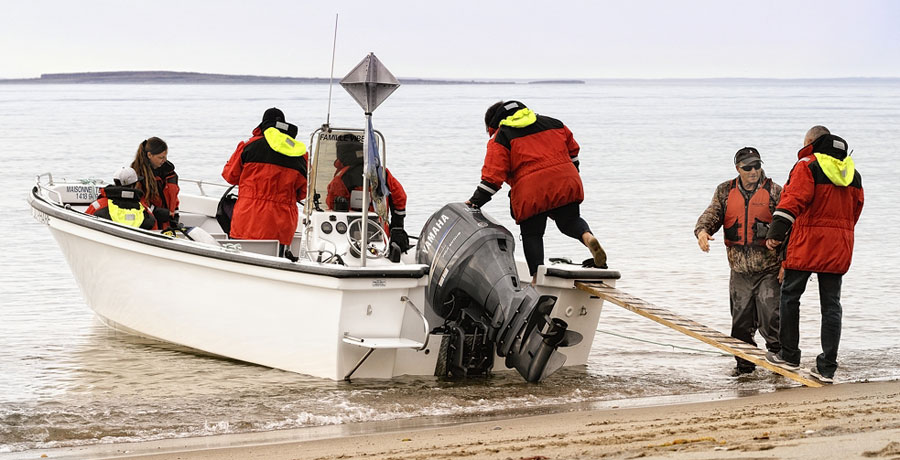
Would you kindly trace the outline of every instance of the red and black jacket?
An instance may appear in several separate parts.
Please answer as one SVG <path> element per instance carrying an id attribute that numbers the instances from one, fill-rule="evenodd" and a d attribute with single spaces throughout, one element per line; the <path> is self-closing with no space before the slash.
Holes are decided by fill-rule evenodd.
<path id="1" fill-rule="evenodd" d="M 292 156 L 275 150 L 261 130 L 257 127 L 253 132 L 253 137 L 239 144 L 223 169 L 222 176 L 228 183 L 239 186 L 238 199 L 234 208 L 230 232 L 230 237 L 238 239 L 277 239 L 282 244 L 290 244 L 296 230 L 299 215 L 296 203 L 304 199 L 307 192 L 307 154 Z M 298 145 L 303 145 L 287 135 L 288 142 Z"/>
<path id="2" fill-rule="evenodd" d="M 482 180 L 470 201 L 477 206 L 481 206 L 492 198 L 505 181 L 511 186 L 510 197 L 511 209 L 516 222 L 520 223 L 535 215 L 572 203 L 581 203 L 584 198 L 583 185 L 576 165 L 580 148 L 570 131 L 560 120 L 531 113 L 534 121 L 520 127 L 514 127 L 502 123 L 488 142 L 482 173 Z M 514 117 L 530 109 L 523 109 L 509 118 Z"/>
<path id="3" fill-rule="evenodd" d="M 144 192 L 144 198 L 141 200 L 142 204 L 152 212 L 155 208 L 164 208 L 168 210 L 170 217 L 173 221 L 180 204 L 178 196 L 180 189 L 178 182 L 178 176 L 175 170 L 173 163 L 167 161 L 158 168 L 153 169 L 154 177 L 159 195 L 151 200 L 143 189 L 140 181 L 136 186 Z M 160 229 L 165 229 L 169 227 L 169 221 L 159 224 Z"/>
<path id="4" fill-rule="evenodd" d="M 784 187 L 767 238 L 781 241 L 788 240 L 783 267 L 787 269 L 816 272 L 842 274 L 847 272 L 851 263 L 854 240 L 854 229 L 863 208 L 864 196 L 861 177 L 847 154 L 846 141 L 836 136 L 828 134 L 822 136 L 798 152 L 798 161 L 794 166 Z M 836 164 L 850 167 L 842 171 L 833 171 Z M 842 177 L 844 183 L 836 183 L 832 177 Z"/>
<path id="5" fill-rule="evenodd" d="M 335 198 L 342 197 L 350 201 L 351 190 L 362 190 L 362 164 L 345 166 L 339 160 L 335 160 L 336 173 L 327 188 L 326 205 L 333 210 Z M 389 190 L 388 203 L 391 213 L 390 228 L 402 227 L 406 212 L 407 195 L 400 182 L 391 174 L 389 169 L 385 168 L 387 186 Z"/>

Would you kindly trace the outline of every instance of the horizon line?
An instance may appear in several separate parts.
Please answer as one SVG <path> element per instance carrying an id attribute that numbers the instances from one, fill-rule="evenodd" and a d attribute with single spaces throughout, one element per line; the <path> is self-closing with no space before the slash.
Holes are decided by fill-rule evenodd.
<path id="1" fill-rule="evenodd" d="M 593 80 L 644 80 L 648 81 L 671 80 L 825 80 L 885 80 L 900 79 L 900 76 L 844 76 L 822 77 L 771 77 L 757 76 L 753 77 L 743 76 L 739 77 L 723 76 L 665 76 L 651 77 L 617 76 L 615 77 L 397 77 L 398 79 L 424 81 L 466 82 L 471 81 L 507 83 L 521 81 L 570 81 Z M 115 71 L 90 71 L 42 73 L 36 77 L 0 77 L 0 82 L 37 82 L 69 77 L 83 77 L 124 76 L 130 74 L 137 76 L 141 75 L 148 76 L 183 76 L 238 78 L 272 80 L 329 80 L 329 77 L 308 77 L 216 73 L 189 71 L 155 70 L 117 70 Z"/>

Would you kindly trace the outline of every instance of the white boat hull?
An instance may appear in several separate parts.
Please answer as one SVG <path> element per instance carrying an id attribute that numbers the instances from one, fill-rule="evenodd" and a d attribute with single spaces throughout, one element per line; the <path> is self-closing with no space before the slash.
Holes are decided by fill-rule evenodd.
<path id="1" fill-rule="evenodd" d="M 399 337 L 407 309 L 400 297 L 406 296 L 420 305 L 424 289 L 416 279 L 380 279 L 377 291 L 372 289 L 372 279 L 339 279 L 252 266 L 152 247 L 129 241 L 117 241 L 109 236 L 66 222 L 59 221 L 51 228 L 89 305 L 104 320 L 145 336 L 244 361 L 324 378 L 341 379 L 356 363 L 366 350 L 342 342 L 343 332 L 369 337 Z M 358 377 L 388 378 L 394 376 L 395 353 L 375 353 L 354 375 Z M 424 363 L 419 373 L 434 373 L 434 363 Z M 409 373 L 407 362 L 401 373 Z"/>
<path id="2" fill-rule="evenodd" d="M 309 260 L 294 263 L 282 258 L 235 250 L 233 245 L 217 246 L 164 237 L 156 233 L 128 228 L 59 205 L 45 195 L 33 194 L 29 198 L 36 220 L 48 225 L 89 305 L 106 324 L 118 330 L 203 351 L 210 354 L 327 379 L 360 378 L 389 378 L 402 375 L 437 375 L 443 334 L 429 333 L 441 320 L 423 313 L 425 288 L 428 282 L 427 267 L 412 263 L 384 264 L 367 267 L 326 266 Z M 574 287 L 575 276 L 547 274 L 547 267 L 541 267 L 536 288 L 540 292 L 558 297 L 552 315 L 563 319 L 585 339 L 577 345 L 558 350 L 567 356 L 567 367 L 587 363 L 603 302 Z M 181 204 L 204 203 L 209 199 L 185 197 Z M 494 372 L 505 369 L 502 359 L 495 359 Z M 613 284 L 619 273 L 611 271 L 606 283 Z M 214 220 L 207 210 L 193 216 Z M 181 211 L 190 217 L 190 208 Z"/>

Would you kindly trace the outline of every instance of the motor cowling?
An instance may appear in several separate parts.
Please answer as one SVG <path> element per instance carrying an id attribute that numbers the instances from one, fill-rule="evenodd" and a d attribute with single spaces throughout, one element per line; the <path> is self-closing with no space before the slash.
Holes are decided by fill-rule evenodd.
<path id="1" fill-rule="evenodd" d="M 559 369 L 565 362 L 565 356 L 557 351 L 558 347 L 578 344 L 581 334 L 567 330 L 567 324 L 559 318 L 551 320 L 549 316 L 556 302 L 556 297 L 538 293 L 527 281 L 523 283 L 518 277 L 514 256 L 514 237 L 508 230 L 478 209 L 470 208 L 462 203 L 450 203 L 429 217 L 420 235 L 416 256 L 418 263 L 430 265 L 430 280 L 425 292 L 426 307 L 445 321 L 443 328 L 450 335 L 448 374 L 466 376 L 473 371 L 481 373 L 490 370 L 494 352 L 505 359 L 506 366 L 517 370 L 528 382 L 537 382 Z"/>

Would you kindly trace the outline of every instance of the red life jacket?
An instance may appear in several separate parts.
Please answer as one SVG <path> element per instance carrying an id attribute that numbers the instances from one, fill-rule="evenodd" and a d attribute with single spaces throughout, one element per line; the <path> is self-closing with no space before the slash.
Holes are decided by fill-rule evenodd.
<path id="1" fill-rule="evenodd" d="M 739 177 L 732 181 L 725 207 L 725 216 L 723 225 L 725 237 L 724 241 L 726 246 L 749 245 L 765 246 L 765 232 L 772 221 L 772 212 L 770 207 L 772 180 L 767 178 L 762 185 L 757 187 L 752 196 L 746 200 L 740 189 Z M 755 232 L 758 223 L 763 223 L 767 226 L 759 232 Z"/>

